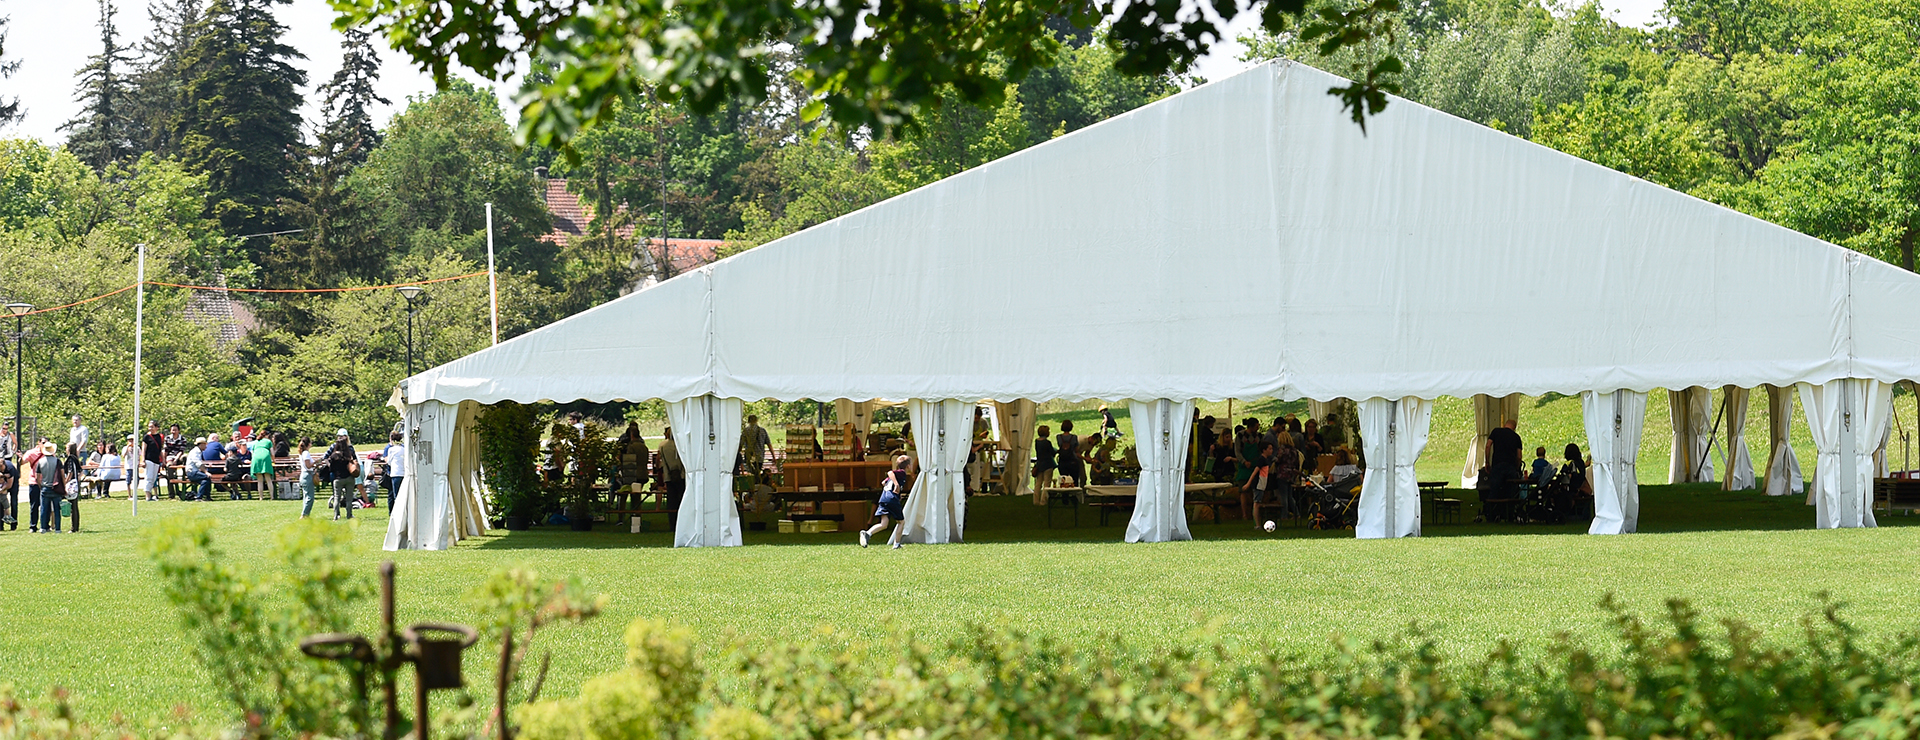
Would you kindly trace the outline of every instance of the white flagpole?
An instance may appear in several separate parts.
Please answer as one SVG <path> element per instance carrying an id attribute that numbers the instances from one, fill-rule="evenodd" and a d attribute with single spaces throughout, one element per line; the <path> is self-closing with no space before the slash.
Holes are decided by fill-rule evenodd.
<path id="1" fill-rule="evenodd" d="M 143 350 L 144 264 L 145 244 L 137 244 L 136 326 L 136 338 L 133 395 L 133 431 L 140 443 L 140 449 L 144 452 L 144 439 L 138 437 L 141 431 L 141 402 Z M 129 497 L 133 515 L 137 516 L 140 497 L 140 484 L 145 464 L 143 456 L 133 467 L 136 472 L 129 479 Z"/>
<path id="2" fill-rule="evenodd" d="M 497 344 L 499 340 L 497 281 L 495 267 L 493 213 L 492 203 L 488 202 L 485 206 L 487 237 L 487 260 L 490 310 L 492 337 L 492 343 Z"/>

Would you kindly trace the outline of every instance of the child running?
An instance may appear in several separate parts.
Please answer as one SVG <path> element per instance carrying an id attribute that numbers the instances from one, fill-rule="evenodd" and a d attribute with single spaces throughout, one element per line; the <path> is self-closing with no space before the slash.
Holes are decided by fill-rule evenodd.
<path id="1" fill-rule="evenodd" d="M 910 460 L 905 454 L 895 457 L 893 469 L 887 474 L 874 515 L 881 520 L 872 527 L 859 533 L 859 543 L 862 548 L 868 547 L 870 537 L 885 529 L 891 523 L 895 523 L 889 542 L 892 549 L 901 548 L 900 538 L 904 527 L 903 501 L 902 492 L 907 484 L 907 468 Z"/>

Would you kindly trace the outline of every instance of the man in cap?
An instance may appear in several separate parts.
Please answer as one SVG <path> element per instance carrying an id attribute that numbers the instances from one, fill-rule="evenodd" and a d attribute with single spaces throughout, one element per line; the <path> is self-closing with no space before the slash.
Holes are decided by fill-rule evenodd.
<path id="1" fill-rule="evenodd" d="M 185 477 L 194 490 L 185 497 L 189 500 L 210 501 L 213 480 L 205 470 L 206 461 L 203 454 L 208 444 L 208 438 L 202 437 L 196 439 L 192 448 L 184 455 Z"/>
<path id="2" fill-rule="evenodd" d="M 34 463 L 40 496 L 38 531 L 44 533 L 61 531 L 60 504 L 65 498 L 65 471 L 56 447 L 51 440 L 45 440 L 40 449 L 41 455 Z"/>

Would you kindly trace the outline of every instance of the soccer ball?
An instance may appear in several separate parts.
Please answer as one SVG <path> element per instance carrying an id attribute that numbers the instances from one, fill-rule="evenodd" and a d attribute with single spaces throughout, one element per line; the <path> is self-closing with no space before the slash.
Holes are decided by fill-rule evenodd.
<path id="1" fill-rule="evenodd" d="M 1270 533 L 1276 531 L 1276 525 L 1274 521 L 1269 520 L 1264 523 L 1263 527 L 1265 531 Z"/>

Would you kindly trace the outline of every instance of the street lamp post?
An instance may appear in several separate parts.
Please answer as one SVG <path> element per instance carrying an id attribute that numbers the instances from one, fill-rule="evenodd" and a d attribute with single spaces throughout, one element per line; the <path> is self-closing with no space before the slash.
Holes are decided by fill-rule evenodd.
<path id="1" fill-rule="evenodd" d="M 16 436 L 15 453 L 19 454 L 18 436 L 22 433 L 23 416 L 22 351 L 24 332 L 24 316 L 33 310 L 33 305 L 26 303 L 17 302 L 6 304 L 4 308 L 16 318 L 16 331 L 12 334 L 16 344 L 14 355 L 15 365 L 16 389 L 14 431 Z"/>
<path id="2" fill-rule="evenodd" d="M 407 301 L 407 374 L 409 378 L 415 373 L 414 324 L 414 318 L 417 312 L 416 307 L 416 301 L 424 291 L 424 287 L 419 285 L 403 285 L 396 288 Z"/>

